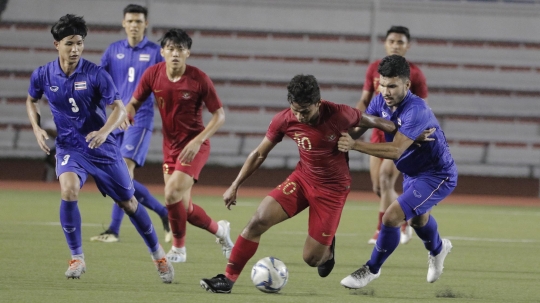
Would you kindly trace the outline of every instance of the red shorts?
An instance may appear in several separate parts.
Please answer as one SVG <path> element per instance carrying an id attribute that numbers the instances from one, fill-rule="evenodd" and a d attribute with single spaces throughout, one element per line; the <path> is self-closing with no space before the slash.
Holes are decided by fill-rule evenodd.
<path id="1" fill-rule="evenodd" d="M 371 143 L 386 143 L 385 134 L 382 130 L 375 128 L 373 128 L 372 133 L 370 140 Z"/>
<path id="2" fill-rule="evenodd" d="M 333 238 L 338 227 L 342 211 L 348 195 L 350 191 L 350 185 L 345 185 L 323 186 L 319 184 L 311 185 L 299 172 L 294 171 L 284 182 L 271 191 L 268 195 L 274 198 L 291 218 L 309 207 L 308 234 L 317 241 L 324 245 L 331 245 Z"/>
<path id="3" fill-rule="evenodd" d="M 164 156 L 163 171 L 164 174 L 172 174 L 175 170 L 180 171 L 187 174 L 195 179 L 193 180 L 198 180 L 201 171 L 207 161 L 209 157 L 210 151 L 210 145 L 207 139 L 201 146 L 199 151 L 194 158 L 191 163 L 187 164 L 182 163 L 177 159 L 182 150 L 176 150 L 171 152 Z"/>

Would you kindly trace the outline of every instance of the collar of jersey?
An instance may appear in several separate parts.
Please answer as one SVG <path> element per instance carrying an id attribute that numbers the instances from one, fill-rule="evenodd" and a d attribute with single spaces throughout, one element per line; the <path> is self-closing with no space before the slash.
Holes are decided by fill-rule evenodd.
<path id="1" fill-rule="evenodd" d="M 81 57 L 76 68 L 72 74 L 68 77 L 63 71 L 60 66 L 58 57 L 57 60 L 55 60 L 54 65 L 55 73 L 58 75 L 69 78 L 78 73 L 80 73 L 81 69 L 82 69 L 83 61 L 84 59 Z"/>
<path id="2" fill-rule="evenodd" d="M 133 49 L 142 48 L 147 44 L 148 40 L 146 36 L 144 36 L 140 43 L 136 45 Z M 125 39 L 123 42 L 123 46 L 126 48 L 131 48 L 131 47 L 128 42 L 128 39 Z"/>

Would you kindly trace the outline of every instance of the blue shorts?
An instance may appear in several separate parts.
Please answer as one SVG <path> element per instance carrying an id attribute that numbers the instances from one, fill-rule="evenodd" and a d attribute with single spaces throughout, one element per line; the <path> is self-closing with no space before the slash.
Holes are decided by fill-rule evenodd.
<path id="1" fill-rule="evenodd" d="M 442 176 L 424 175 L 413 177 L 404 175 L 403 188 L 403 194 L 398 197 L 398 201 L 405 214 L 407 220 L 417 216 L 421 215 L 430 211 L 432 207 L 436 205 L 450 194 L 455 188 L 457 184 L 457 174 L 449 176 Z"/>
<path id="2" fill-rule="evenodd" d="M 127 158 L 133 160 L 136 164 L 138 168 L 144 165 L 148 152 L 150 143 L 151 141 L 152 131 L 146 128 L 134 126 L 130 126 L 126 131 L 116 133 L 116 137 L 117 143 L 123 158 Z"/>
<path id="3" fill-rule="evenodd" d="M 117 161 L 110 164 L 96 163 L 86 159 L 84 156 L 76 152 L 66 150 L 56 154 L 56 171 L 57 177 L 66 172 L 74 172 L 79 176 L 81 189 L 85 182 L 89 173 L 93 177 L 99 190 L 104 196 L 108 195 L 115 201 L 126 201 L 130 200 L 134 193 L 134 187 L 125 161 L 119 157 Z"/>

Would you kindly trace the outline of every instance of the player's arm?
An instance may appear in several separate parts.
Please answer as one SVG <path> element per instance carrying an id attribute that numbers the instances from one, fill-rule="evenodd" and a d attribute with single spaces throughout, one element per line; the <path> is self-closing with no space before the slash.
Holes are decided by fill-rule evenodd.
<path id="1" fill-rule="evenodd" d="M 259 146 L 252 151 L 248 156 L 239 173 L 236 178 L 231 185 L 223 195 L 224 203 L 229 210 L 232 205 L 236 205 L 236 201 L 237 191 L 241 184 L 251 176 L 260 166 L 264 162 L 267 157 L 269 153 L 274 147 L 278 143 L 272 143 L 269 139 L 265 137 L 259 145 Z"/>
<path id="2" fill-rule="evenodd" d="M 130 125 L 133 125 L 134 121 L 133 118 L 138 110 L 146 99 L 142 101 L 137 100 L 135 97 L 132 97 L 129 103 L 125 106 L 126 112 L 126 117 Z"/>
<path id="3" fill-rule="evenodd" d="M 50 153 L 50 148 L 46 145 L 45 140 L 49 139 L 47 132 L 41 128 L 40 121 L 40 111 L 37 103 L 39 100 L 33 97 L 28 94 L 26 102 L 26 107 L 28 116 L 31 124 L 39 146 L 48 156 Z"/>
<path id="4" fill-rule="evenodd" d="M 126 117 L 126 110 L 122 101 L 123 100 L 115 100 L 111 105 L 112 111 L 103 127 L 97 131 L 93 131 L 86 136 L 86 142 L 89 142 L 89 149 L 97 148 L 103 144 L 109 135 L 113 130 L 117 128 L 125 121 Z"/>
<path id="5" fill-rule="evenodd" d="M 398 131 L 396 133 L 392 142 L 382 143 L 369 143 L 355 140 L 347 133 L 343 133 L 338 142 L 338 151 L 347 152 L 350 150 L 354 150 L 377 157 L 382 158 L 395 160 L 399 159 L 404 152 L 415 142 Z"/>
<path id="6" fill-rule="evenodd" d="M 363 113 L 366 110 L 373 96 L 373 91 L 363 90 L 362 93 L 361 97 L 357 104 L 356 108 L 362 111 Z"/>
<path id="7" fill-rule="evenodd" d="M 205 129 L 189 142 L 182 150 L 178 158 L 181 163 L 190 163 L 194 158 L 199 151 L 200 147 L 204 141 L 208 139 L 224 124 L 225 120 L 225 113 L 222 107 L 212 112 L 212 117 L 208 123 L 205 127 Z"/>

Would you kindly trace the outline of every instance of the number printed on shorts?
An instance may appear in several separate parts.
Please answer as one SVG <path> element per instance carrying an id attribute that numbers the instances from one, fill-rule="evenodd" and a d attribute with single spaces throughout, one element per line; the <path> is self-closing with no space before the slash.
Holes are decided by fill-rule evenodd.
<path id="1" fill-rule="evenodd" d="M 128 72 L 128 80 L 129 82 L 133 82 L 135 78 L 135 69 L 133 67 L 129 67 Z"/>
<path id="2" fill-rule="evenodd" d="M 70 157 L 70 155 L 66 155 L 63 157 L 63 161 L 61 163 L 62 167 L 63 166 L 67 164 Z"/>
<path id="3" fill-rule="evenodd" d="M 76 113 L 79 112 L 79 109 L 74 98 L 69 98 L 69 101 L 72 107 L 71 106 L 72 112 Z"/>

